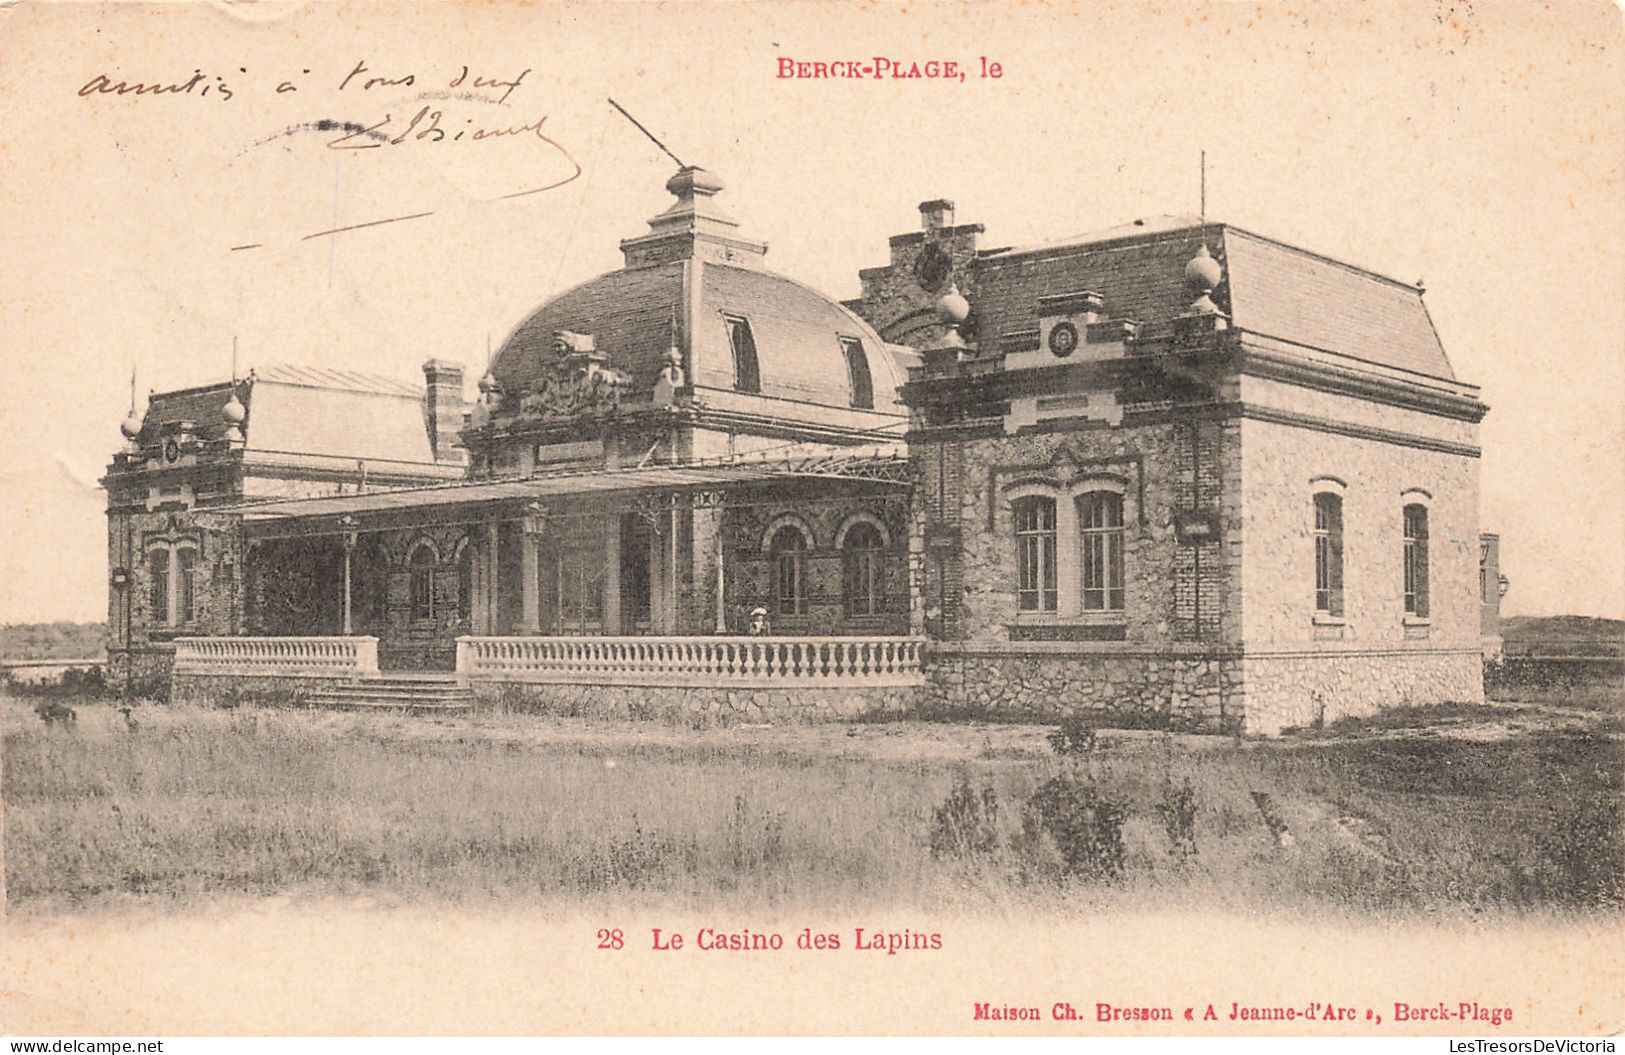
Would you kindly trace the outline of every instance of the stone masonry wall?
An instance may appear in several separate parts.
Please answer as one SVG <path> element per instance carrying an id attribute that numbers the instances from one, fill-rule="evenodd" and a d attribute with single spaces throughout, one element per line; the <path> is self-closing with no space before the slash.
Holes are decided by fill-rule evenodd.
<path id="1" fill-rule="evenodd" d="M 192 510 L 138 511 L 128 509 L 111 512 L 108 518 L 108 569 L 122 571 L 128 576 L 123 588 L 110 586 L 108 593 L 107 645 L 110 683 L 138 694 L 162 696 L 173 664 L 174 637 L 194 635 L 216 636 L 234 634 L 240 625 L 242 606 L 240 539 L 236 516 Z M 176 606 L 178 616 L 172 623 L 168 609 L 155 611 L 152 553 L 163 549 L 172 568 L 166 577 L 172 594 L 178 589 L 177 551 L 183 547 L 197 554 L 192 569 L 193 604 L 189 617 Z"/>
<path id="2" fill-rule="evenodd" d="M 1223 422 L 1164 422 L 1131 427 L 1028 433 L 967 441 L 959 464 L 949 466 L 960 474 L 958 517 L 963 552 L 962 633 L 966 640 L 985 642 L 1010 640 L 1013 626 L 1121 625 L 1125 642 L 1150 645 L 1182 641 L 1226 642 L 1240 623 L 1234 611 L 1233 552 L 1239 545 L 1241 505 L 1230 497 L 1240 479 L 1235 430 Z M 1124 607 L 1120 615 L 1091 614 L 1068 618 L 1065 613 L 1023 613 L 1018 608 L 1016 555 L 1012 503 L 1004 488 L 1026 481 L 1052 481 L 1079 489 L 1091 478 L 1117 479 L 1124 495 Z M 1185 546 L 1177 542 L 1173 514 L 1193 502 L 1218 514 L 1222 542 Z M 928 450 L 921 460 L 926 479 L 915 508 L 935 499 L 930 492 L 934 453 Z M 1191 483 L 1193 436 L 1200 445 L 1201 494 Z M 1076 540 L 1058 538 L 1062 572 L 1066 573 Z M 1197 550 L 1201 552 L 1199 601 L 1195 590 Z M 931 584 L 925 584 L 927 604 L 932 601 Z"/>
<path id="3" fill-rule="evenodd" d="M 923 689 L 910 687 L 774 688 L 726 688 L 714 686 L 648 686 L 574 685 L 474 682 L 471 689 L 482 703 L 511 710 L 559 716 L 622 720 L 653 719 L 698 726 L 744 723 L 810 723 L 850 721 L 882 715 L 902 715 L 917 710 Z"/>
<path id="4" fill-rule="evenodd" d="M 906 506 L 883 496 L 854 496 L 844 501 L 798 501 L 794 498 L 750 501 L 728 511 L 725 524 L 726 569 L 725 590 L 729 633 L 747 632 L 749 611 L 757 605 L 768 607 L 774 633 L 817 635 L 900 635 L 908 633 L 909 595 Z M 870 615 L 848 615 L 846 608 L 844 551 L 836 546 L 842 530 L 862 519 L 879 525 L 890 544 L 883 552 L 883 611 Z M 776 567 L 768 550 L 770 533 L 789 523 L 808 536 L 809 547 L 803 559 L 807 612 L 799 617 L 777 614 L 774 588 Z M 714 589 L 703 594 L 696 588 L 695 603 L 714 600 Z M 702 632 L 711 632 L 709 623 Z"/>
<path id="5" fill-rule="evenodd" d="M 303 706 L 310 693 L 349 684 L 351 679 L 339 677 L 258 677 L 203 675 L 174 675 L 170 699 L 174 702 L 210 706 L 232 706 L 243 703 L 265 706 Z"/>
<path id="6" fill-rule="evenodd" d="M 923 702 L 925 714 L 993 720 L 1054 721 L 1085 714 L 1096 714 L 1104 724 L 1133 725 L 1148 722 L 1179 730 L 1216 733 L 1235 731 L 1243 722 L 1243 666 L 1237 657 L 1216 653 L 1161 654 L 1142 651 L 1071 653 L 1010 647 L 998 651 L 933 649 L 929 670 L 930 684 Z"/>

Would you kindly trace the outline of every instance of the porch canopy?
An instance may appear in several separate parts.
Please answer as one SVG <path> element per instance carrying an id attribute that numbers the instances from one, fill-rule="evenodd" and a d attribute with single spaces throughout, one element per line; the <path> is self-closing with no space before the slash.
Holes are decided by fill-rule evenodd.
<path id="1" fill-rule="evenodd" d="M 906 483 L 907 461 L 895 448 L 866 448 L 860 453 L 823 455 L 772 460 L 736 460 L 536 474 L 528 477 L 463 481 L 452 484 L 370 491 L 356 494 L 243 502 L 214 511 L 240 514 L 251 535 L 276 522 L 300 520 L 308 530 L 313 520 L 432 510 L 451 512 L 452 507 L 526 503 L 547 498 L 601 496 L 635 499 L 641 496 L 689 494 L 696 495 L 774 481 L 812 480 L 845 481 L 900 486 Z"/>
<path id="2" fill-rule="evenodd" d="M 567 471 L 347 494 L 260 500 L 215 509 L 241 516 L 245 543 L 310 545 L 325 556 L 288 561 L 271 558 L 267 568 L 303 568 L 304 579 L 282 569 L 272 577 L 302 596 L 324 594 L 323 583 L 334 582 L 331 624 L 351 636 L 360 610 L 362 629 L 387 624 L 380 649 L 439 647 L 448 661 L 458 629 L 477 635 L 537 636 L 547 629 L 586 634 L 725 633 L 729 627 L 723 511 L 737 507 L 849 502 L 861 494 L 906 500 L 909 462 L 895 446 L 838 450 L 778 450 L 770 457 Z M 363 537 L 386 532 L 452 528 L 467 526 L 458 544 L 457 604 L 443 609 L 434 598 L 450 596 L 451 561 L 436 560 L 410 572 L 411 623 L 387 614 L 409 595 L 379 578 Z M 353 577 L 359 571 L 363 585 L 359 609 L 352 602 Z"/>

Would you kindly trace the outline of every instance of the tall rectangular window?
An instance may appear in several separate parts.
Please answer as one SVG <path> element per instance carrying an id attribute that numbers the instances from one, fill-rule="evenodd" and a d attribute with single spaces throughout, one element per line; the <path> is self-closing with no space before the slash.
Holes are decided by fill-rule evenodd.
<path id="1" fill-rule="evenodd" d="M 196 550 L 189 548 L 182 548 L 175 551 L 175 561 L 176 623 L 185 624 L 192 622 L 195 617 L 195 594 Z"/>
<path id="2" fill-rule="evenodd" d="M 726 321 L 734 367 L 734 387 L 737 392 L 760 393 L 760 379 L 757 352 L 749 322 L 743 318 L 727 317 Z"/>
<path id="3" fill-rule="evenodd" d="M 1081 546 L 1082 584 L 1082 606 L 1085 611 L 1122 611 L 1124 606 L 1123 548 L 1124 544 L 1122 495 L 1112 492 L 1096 491 L 1086 493 L 1078 498 L 1078 515 Z"/>
<path id="4" fill-rule="evenodd" d="M 1338 495 L 1325 492 L 1314 495 L 1315 585 L 1315 609 L 1317 613 L 1335 616 L 1343 615 L 1343 548 L 1342 501 Z"/>
<path id="5" fill-rule="evenodd" d="M 1403 508 L 1403 548 L 1404 608 L 1406 614 L 1425 619 L 1429 614 L 1428 520 L 1426 506 L 1411 504 Z"/>
<path id="6" fill-rule="evenodd" d="M 1019 609 L 1023 611 L 1055 612 L 1058 607 L 1056 564 L 1056 505 L 1054 500 L 1046 497 L 1032 497 L 1018 500 L 1014 506 L 1014 515 L 1017 549 Z"/>
<path id="7" fill-rule="evenodd" d="M 150 618 L 155 625 L 171 625 L 170 600 L 170 552 L 166 548 L 152 550 L 148 557 L 150 597 Z"/>

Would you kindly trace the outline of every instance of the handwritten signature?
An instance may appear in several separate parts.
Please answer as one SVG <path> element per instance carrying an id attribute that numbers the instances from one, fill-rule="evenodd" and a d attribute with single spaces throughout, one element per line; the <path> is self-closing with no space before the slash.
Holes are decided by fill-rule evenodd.
<path id="1" fill-rule="evenodd" d="M 469 127 L 450 129 L 441 125 L 449 120 L 444 109 L 423 105 L 397 134 L 391 135 L 396 126 L 394 115 L 388 114 L 374 124 L 345 123 L 339 126 L 347 133 L 327 142 L 329 149 L 340 150 L 376 149 L 385 146 L 399 146 L 409 141 L 431 143 L 471 141 L 511 138 L 530 135 L 555 147 L 556 143 L 542 132 L 548 116 L 527 123 L 496 127 L 476 126 L 474 117 L 464 118 L 462 122 Z"/>

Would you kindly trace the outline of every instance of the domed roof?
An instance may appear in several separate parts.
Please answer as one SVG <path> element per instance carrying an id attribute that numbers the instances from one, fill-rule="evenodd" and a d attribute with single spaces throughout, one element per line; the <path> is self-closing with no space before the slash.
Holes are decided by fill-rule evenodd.
<path id="1" fill-rule="evenodd" d="M 874 409 L 896 413 L 896 390 L 907 378 L 872 327 L 844 306 L 793 280 L 761 270 L 711 263 L 699 265 L 699 309 L 690 327 L 684 325 L 684 261 L 618 271 L 589 280 L 538 308 L 511 333 L 495 357 L 491 371 L 507 393 L 516 394 L 541 377 L 553 356 L 553 334 L 559 330 L 593 335 L 596 350 L 608 356 L 608 366 L 626 375 L 630 383 L 622 404 L 648 401 L 659 376 L 664 355 L 675 342 L 682 351 L 689 382 L 699 388 L 734 389 L 734 369 L 729 319 L 748 322 L 756 351 L 761 395 L 849 408 L 850 404 L 846 342 L 857 341 L 866 355 L 873 386 Z"/>
<path id="2" fill-rule="evenodd" d="M 871 326 L 846 307 L 808 287 L 760 267 L 765 245 L 743 239 L 710 201 L 722 182 L 703 170 L 686 168 L 667 184 L 679 201 L 650 222 L 651 233 L 621 243 L 629 265 L 576 286 L 536 309 L 504 340 L 490 370 L 511 398 L 542 377 L 554 357 L 554 333 L 562 331 L 591 335 L 597 352 L 608 357 L 607 366 L 628 377 L 621 405 L 649 402 L 669 348 L 680 348 L 688 383 L 699 389 L 735 389 L 731 320 L 747 322 L 756 353 L 760 395 L 843 408 L 852 407 L 847 350 L 854 342 L 863 350 L 872 384 L 875 412 L 901 414 L 895 390 L 906 381 L 906 373 Z"/>

